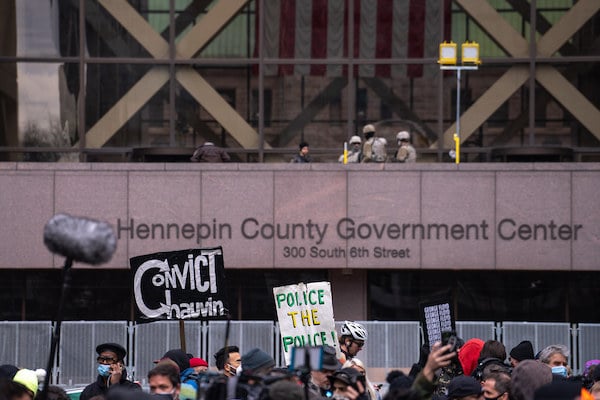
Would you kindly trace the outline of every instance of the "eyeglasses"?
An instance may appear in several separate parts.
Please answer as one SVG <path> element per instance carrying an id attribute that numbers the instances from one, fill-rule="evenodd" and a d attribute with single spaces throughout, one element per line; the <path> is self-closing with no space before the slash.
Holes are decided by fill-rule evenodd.
<path id="1" fill-rule="evenodd" d="M 97 358 L 97 362 L 103 364 L 114 364 L 118 362 L 118 360 L 112 357 L 106 357 L 100 356 L 98 357 Z"/>
<path id="2" fill-rule="evenodd" d="M 353 341 L 353 343 L 357 345 L 357 347 L 361 348 L 363 347 L 365 343 L 363 342 Z"/>

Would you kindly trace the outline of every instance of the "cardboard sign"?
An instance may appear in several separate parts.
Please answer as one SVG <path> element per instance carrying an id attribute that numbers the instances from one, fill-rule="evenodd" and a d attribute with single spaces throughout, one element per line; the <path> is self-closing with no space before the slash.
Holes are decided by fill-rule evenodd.
<path id="1" fill-rule="evenodd" d="M 273 288 L 273 292 L 275 301 L 286 364 L 290 365 L 291 351 L 292 347 L 315 346 L 328 345 L 334 347 L 339 355 L 339 348 L 333 312 L 332 296 L 329 282 L 314 282 L 309 284 L 301 283 Z"/>
<path id="2" fill-rule="evenodd" d="M 221 247 L 205 249 L 192 249 L 169 252 L 156 253 L 130 258 L 130 265 L 133 272 L 133 286 L 136 308 L 136 322 L 149 322 L 154 320 L 217 319 L 227 316 L 228 308 L 226 297 L 223 252 Z"/>
<path id="3" fill-rule="evenodd" d="M 453 314 L 450 299 L 446 300 L 438 299 L 438 300 L 420 303 L 421 319 L 421 323 L 424 328 L 425 342 L 431 346 L 438 341 L 442 342 L 442 332 L 455 331 L 455 323 L 452 317 Z"/>

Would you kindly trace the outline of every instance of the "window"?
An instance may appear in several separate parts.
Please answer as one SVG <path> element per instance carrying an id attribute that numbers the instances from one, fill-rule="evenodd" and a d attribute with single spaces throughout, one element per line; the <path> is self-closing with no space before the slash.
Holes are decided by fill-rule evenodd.
<path id="1" fill-rule="evenodd" d="M 272 113 L 272 89 L 264 89 L 264 127 L 271 127 Z M 257 89 L 252 89 L 252 100 L 250 114 L 250 119 L 254 127 L 258 126 L 259 114 L 259 94 Z"/>
<path id="2" fill-rule="evenodd" d="M 463 321 L 493 321 L 586 322 L 595 323 L 600 322 L 600 317 L 588 311 L 600 307 L 600 298 L 594 294 L 595 284 L 600 278 L 600 274 L 596 272 L 583 272 L 575 274 L 567 272 L 509 271 L 457 271 L 442 270 L 438 271 L 368 271 L 369 320 L 396 320 L 419 321 L 419 303 L 436 297 L 452 294 L 456 319 Z"/>

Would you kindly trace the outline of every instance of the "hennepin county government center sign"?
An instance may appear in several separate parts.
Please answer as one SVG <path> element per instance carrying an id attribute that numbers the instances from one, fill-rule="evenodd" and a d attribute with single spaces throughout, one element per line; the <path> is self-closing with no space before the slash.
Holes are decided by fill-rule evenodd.
<path id="1" fill-rule="evenodd" d="M 309 258 L 383 257 L 410 258 L 410 247 L 401 248 L 404 244 L 420 240 L 455 241 L 489 241 L 492 237 L 493 229 L 487 220 L 482 220 L 478 223 L 403 223 L 399 222 L 379 223 L 360 223 L 351 218 L 342 218 L 334 224 L 313 222 L 310 218 L 305 222 L 273 223 L 260 222 L 255 218 L 250 217 L 243 219 L 238 226 L 228 222 L 220 222 L 214 219 L 209 223 L 135 223 L 134 218 L 127 221 L 117 220 L 116 229 L 119 240 L 125 236 L 132 240 L 166 240 L 175 239 L 190 242 L 197 245 L 206 239 L 229 241 L 241 238 L 252 240 L 297 240 L 307 244 L 302 246 L 284 246 L 282 252 L 284 258 Z M 583 229 L 584 224 L 558 224 L 552 219 L 546 223 L 519 223 L 511 218 L 502 218 L 495 227 L 496 238 L 503 241 L 577 241 L 579 232 Z M 389 239 L 397 243 L 396 247 L 375 246 L 371 249 L 363 246 L 346 248 L 341 246 L 333 247 L 322 247 L 328 234 L 342 240 L 357 239 Z"/>

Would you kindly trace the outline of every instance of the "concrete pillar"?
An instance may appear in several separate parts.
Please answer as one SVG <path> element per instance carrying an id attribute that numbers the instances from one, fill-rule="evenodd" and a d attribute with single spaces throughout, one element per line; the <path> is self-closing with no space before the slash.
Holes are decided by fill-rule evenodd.
<path id="1" fill-rule="evenodd" d="M 329 272 L 330 281 L 332 285 L 332 291 L 334 311 L 334 316 L 336 321 L 349 320 L 367 320 L 367 271 L 363 270 L 343 269 L 336 269 Z"/>

